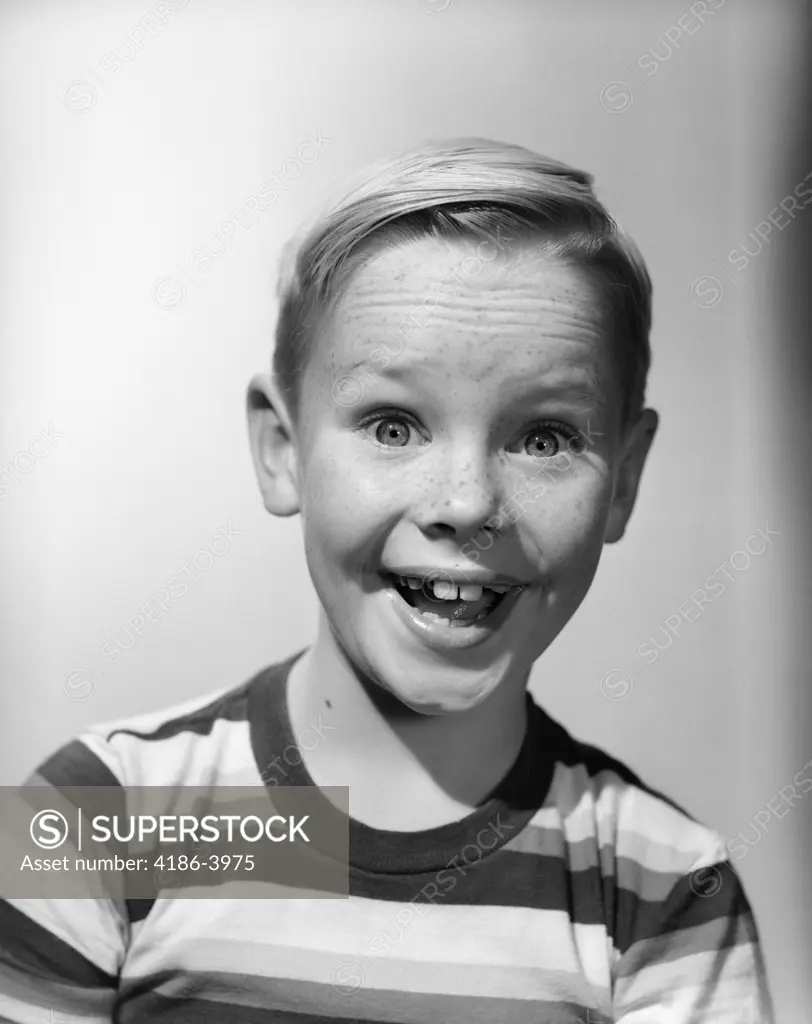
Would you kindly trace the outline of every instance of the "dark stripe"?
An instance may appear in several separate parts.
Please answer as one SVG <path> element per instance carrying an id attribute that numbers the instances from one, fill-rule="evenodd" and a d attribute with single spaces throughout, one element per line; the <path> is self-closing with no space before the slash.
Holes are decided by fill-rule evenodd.
<path id="1" fill-rule="evenodd" d="M 351 869 L 350 890 L 352 896 L 402 903 L 433 903 L 441 905 L 500 906 L 564 912 L 577 924 L 606 925 L 602 901 L 602 878 L 597 867 L 578 872 L 575 880 L 562 858 L 515 852 L 504 848 L 477 864 L 458 862 L 458 866 L 411 875 L 383 875 Z"/>
<path id="2" fill-rule="evenodd" d="M 679 960 L 684 957 L 709 953 L 717 964 L 724 960 L 718 953 L 740 946 L 757 943 L 753 919 L 749 915 L 740 914 L 734 917 L 722 917 L 712 922 L 655 936 L 637 943 L 620 959 L 615 969 L 615 979 L 626 979 L 633 977 L 646 967 L 654 965 L 661 967 Z M 754 961 L 750 966 L 750 970 L 757 970 L 758 954 L 754 952 Z"/>
<path id="3" fill-rule="evenodd" d="M 120 782 L 107 766 L 81 740 L 72 740 L 59 749 L 44 762 L 29 779 L 25 784 L 36 784 L 37 775 L 56 788 L 93 786 L 104 787 L 120 786 Z"/>
<path id="4" fill-rule="evenodd" d="M 606 1024 L 607 1018 L 579 1004 L 557 1001 L 481 997 L 365 988 L 343 990 L 339 986 L 302 981 L 213 972 L 205 975 L 191 974 L 176 978 L 177 995 L 172 998 L 155 993 L 152 989 L 174 977 L 165 973 L 141 979 L 134 985 L 123 984 L 115 1018 L 119 1024 L 140 1024 L 147 1021 L 192 1024 L 199 1021 L 205 1024 L 280 1024 L 285 1021 L 305 1024 L 389 1024 L 393 1022 L 447 1024 L 523 1024 L 530 1020 L 542 1021 L 546 1024 Z M 261 1006 L 242 1005 L 235 1002 L 210 1001 L 201 997 L 208 984 L 219 997 L 228 992 L 242 995 Z M 319 1012 L 328 1006 L 337 1012 Z M 199 998 L 188 998 L 192 991 Z"/>
<path id="5" fill-rule="evenodd" d="M 612 935 L 617 949 L 623 953 L 635 943 L 659 935 L 665 935 L 723 918 L 731 919 L 731 943 L 735 944 L 735 918 L 740 915 L 752 916 L 752 912 L 738 875 L 729 862 L 719 862 L 711 867 L 700 869 L 679 879 L 666 900 L 661 902 L 647 902 L 621 888 L 617 890 L 617 917 Z"/>
<path id="6" fill-rule="evenodd" d="M 150 993 L 135 1001 L 126 1001 L 118 1004 L 115 1017 L 116 1024 L 226 1024 L 289 1024 L 294 1021 L 298 1024 L 389 1024 L 372 1018 L 343 1018 L 241 1006 L 223 1002 L 214 1002 L 195 999 L 169 999 Z"/>
<path id="7" fill-rule="evenodd" d="M 157 741 L 169 739 L 182 733 L 192 733 L 202 736 L 210 734 L 216 722 L 220 720 L 243 721 L 247 718 L 247 691 L 256 678 L 264 674 L 268 670 L 264 670 L 252 679 L 231 691 L 216 698 L 208 704 L 189 713 L 163 722 L 148 733 L 123 727 L 112 730 L 106 737 L 108 741 L 117 735 L 127 735 L 147 741 Z"/>
<path id="8" fill-rule="evenodd" d="M 407 875 L 382 875 L 349 868 L 349 896 L 400 904 L 411 902 L 451 906 L 489 906 L 564 912 L 574 924 L 605 925 L 601 901 L 601 877 L 597 867 L 578 872 L 576 885 L 561 859 L 501 851 L 495 857 L 480 864 Z M 338 861 L 322 857 L 318 852 L 283 844 L 272 850 L 258 848 L 254 855 L 254 870 L 242 877 L 246 883 L 243 896 L 228 895 L 236 901 L 234 913 L 239 913 L 239 899 L 273 898 L 269 887 L 267 898 L 263 894 L 263 883 L 322 892 L 328 897 L 345 898 L 347 893 L 347 868 Z M 211 891 L 209 898 L 217 898 L 217 888 L 233 885 L 234 873 L 199 871 L 178 876 L 180 883 Z M 130 900 L 132 920 L 143 920 L 153 900 Z M 142 879 L 144 887 L 153 885 L 153 875 Z M 171 885 L 178 882 L 170 882 L 166 889 L 171 899 Z M 178 846 L 178 855 L 187 848 Z"/>
<path id="9" fill-rule="evenodd" d="M 130 922 L 134 924 L 145 919 L 149 914 L 156 901 L 155 899 L 127 899 L 126 902 L 127 911 Z"/>
<path id="10" fill-rule="evenodd" d="M 117 979 L 101 969 L 72 947 L 4 900 L 0 900 L 0 963 L 22 973 L 51 981 L 55 979 L 77 986 L 88 987 L 113 988 L 117 987 Z"/>
<path id="11" fill-rule="evenodd" d="M 172 897 L 175 890 L 191 887 L 210 890 L 210 894 L 198 898 L 217 899 L 219 889 L 229 885 L 229 891 L 219 899 L 274 899 L 277 886 L 290 891 L 287 898 L 301 898 L 301 892 L 319 893 L 322 898 L 346 899 L 348 895 L 348 869 L 345 861 L 324 856 L 318 851 L 300 844 L 258 845 L 251 851 L 254 867 L 249 871 L 208 870 L 208 857 L 234 854 L 235 848 L 224 841 L 221 845 L 209 844 L 200 860 L 201 868 L 173 873 L 173 859 L 196 848 L 180 844 L 170 856 L 163 852 L 166 879 L 156 880 L 156 874 L 135 872 L 131 876 L 131 891 L 149 900 L 156 891 Z M 158 848 L 138 848 L 155 865 L 159 852 Z M 233 893 L 234 882 L 243 885 L 241 892 Z"/>

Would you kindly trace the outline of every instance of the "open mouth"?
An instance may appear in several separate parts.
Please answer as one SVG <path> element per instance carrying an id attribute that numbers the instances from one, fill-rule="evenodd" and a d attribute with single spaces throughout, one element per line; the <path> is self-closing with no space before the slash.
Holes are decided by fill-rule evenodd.
<path id="1" fill-rule="evenodd" d="M 455 582 L 447 579 L 405 576 L 386 574 L 386 579 L 401 598 L 410 606 L 415 609 L 426 622 L 436 622 L 453 627 L 464 627 L 481 623 L 491 615 L 510 592 L 518 593 L 523 587 L 494 583 L 486 586 L 477 584 Z"/>

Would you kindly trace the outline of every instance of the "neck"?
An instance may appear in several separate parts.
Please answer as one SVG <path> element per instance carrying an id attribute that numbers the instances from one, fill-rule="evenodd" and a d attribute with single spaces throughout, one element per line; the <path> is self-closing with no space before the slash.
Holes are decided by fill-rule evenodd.
<path id="1" fill-rule="evenodd" d="M 503 779 L 517 758 L 527 726 L 525 688 L 527 679 L 505 680 L 485 702 L 461 714 L 425 715 L 413 712 L 376 684 L 366 680 L 343 655 L 322 613 L 316 643 L 293 665 L 288 682 L 288 707 L 295 737 L 320 720 L 323 724 L 319 734 L 323 737 L 312 750 L 301 749 L 304 763 L 316 785 L 349 785 L 353 818 L 371 826 L 396 831 L 431 828 L 461 819 L 483 801 Z"/>

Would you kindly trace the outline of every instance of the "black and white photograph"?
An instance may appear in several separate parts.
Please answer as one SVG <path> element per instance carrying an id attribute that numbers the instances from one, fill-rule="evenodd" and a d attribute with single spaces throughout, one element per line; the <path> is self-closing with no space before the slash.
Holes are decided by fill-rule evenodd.
<path id="1" fill-rule="evenodd" d="M 812 279 L 812 21 L 808 0 L 82 0 L 4 0 L 0 5 L 3 264 L 0 280 L 0 1024 L 801 1024 L 812 1019 L 812 570 Z"/>

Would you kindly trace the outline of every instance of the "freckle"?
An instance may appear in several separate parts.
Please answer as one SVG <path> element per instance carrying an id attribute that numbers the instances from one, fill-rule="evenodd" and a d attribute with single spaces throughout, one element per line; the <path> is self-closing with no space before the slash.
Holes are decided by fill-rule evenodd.
<path id="1" fill-rule="evenodd" d="M 330 709 L 332 708 L 332 704 L 330 700 L 326 698 L 325 702 L 326 706 Z"/>

